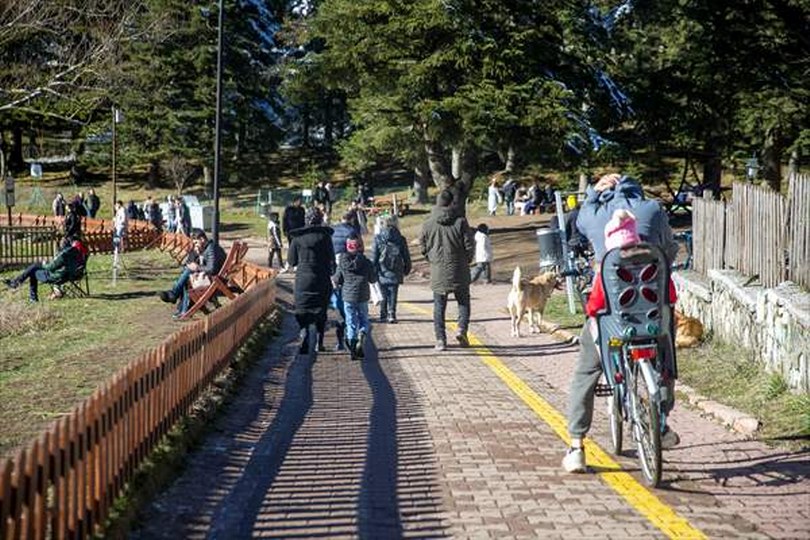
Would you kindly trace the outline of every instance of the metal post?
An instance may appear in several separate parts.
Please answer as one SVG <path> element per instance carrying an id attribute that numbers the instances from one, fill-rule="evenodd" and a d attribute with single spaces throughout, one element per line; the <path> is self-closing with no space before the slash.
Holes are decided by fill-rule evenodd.
<path id="1" fill-rule="evenodd" d="M 219 185 L 221 162 L 220 156 L 221 150 L 221 121 L 222 111 L 223 47 L 224 5 L 223 0 L 219 0 L 218 35 L 217 62 L 216 99 L 215 142 L 213 192 L 214 207 L 212 229 L 212 239 L 215 244 L 219 244 Z"/>
<path id="2" fill-rule="evenodd" d="M 565 228 L 564 214 L 562 202 L 562 193 L 559 191 L 555 191 L 555 202 L 561 241 L 563 256 L 563 260 L 567 270 L 572 270 L 569 257 L 568 237 L 566 237 Z M 566 278 L 566 287 L 569 311 L 572 314 L 576 314 L 574 287 L 573 277 L 569 274 Z"/>
<path id="3" fill-rule="evenodd" d="M 114 105 L 112 108 L 112 164 L 112 218 L 115 219 L 117 195 L 117 166 L 116 162 L 117 156 L 117 145 L 116 130 L 117 112 Z"/>

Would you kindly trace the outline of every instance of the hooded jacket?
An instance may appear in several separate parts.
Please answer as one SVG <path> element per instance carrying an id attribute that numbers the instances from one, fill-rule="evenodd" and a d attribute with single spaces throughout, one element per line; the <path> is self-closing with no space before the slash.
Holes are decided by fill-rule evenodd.
<path id="1" fill-rule="evenodd" d="M 377 275 L 373 265 L 362 253 L 350 253 L 346 252 L 341 258 L 334 278 L 337 285 L 342 287 L 342 297 L 344 302 L 351 303 L 364 303 L 369 301 L 370 297 L 370 289 L 369 284 L 377 282 Z"/>
<path id="2" fill-rule="evenodd" d="M 678 247 L 674 241 L 667 215 L 660 205 L 655 201 L 645 199 L 641 186 L 634 180 L 628 177 L 622 177 L 614 188 L 600 192 L 589 186 L 586 191 L 586 198 L 579 212 L 576 223 L 577 229 L 593 244 L 596 261 L 601 262 L 606 252 L 604 241 L 605 227 L 616 209 L 629 209 L 636 218 L 637 231 L 642 240 L 660 246 L 671 262 L 677 253 Z"/>
<path id="3" fill-rule="evenodd" d="M 431 289 L 436 293 L 444 294 L 455 291 L 458 287 L 469 287 L 470 279 L 469 265 L 472 260 L 474 249 L 471 230 L 465 218 L 458 215 L 452 206 L 446 207 L 436 206 L 431 211 L 430 216 L 423 226 L 420 239 L 422 253 L 431 264 Z"/>
<path id="4" fill-rule="evenodd" d="M 295 313 L 321 315 L 325 313 L 332 290 L 331 279 L 334 270 L 335 258 L 331 239 L 332 229 L 325 226 L 307 226 L 291 231 L 291 240 L 288 251 L 287 258 L 290 267 L 297 267 L 295 277 Z"/>
<path id="5" fill-rule="evenodd" d="M 400 284 L 404 281 L 404 276 L 409 274 L 411 270 L 411 260 L 406 239 L 402 235 L 400 231 L 395 227 L 384 227 L 374 240 L 371 259 L 378 275 L 378 280 L 381 285 L 391 285 Z M 391 269 L 387 268 L 382 265 L 383 246 L 390 242 L 398 245 L 404 263 L 403 270 L 398 273 Z"/>

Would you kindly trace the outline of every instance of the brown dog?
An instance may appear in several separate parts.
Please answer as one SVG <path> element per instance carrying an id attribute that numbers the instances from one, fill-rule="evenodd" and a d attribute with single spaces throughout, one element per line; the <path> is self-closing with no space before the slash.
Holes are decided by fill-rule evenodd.
<path id="1" fill-rule="evenodd" d="M 511 336 L 520 337 L 520 327 L 524 312 L 529 312 L 530 333 L 540 333 L 540 326 L 547 301 L 558 282 L 558 276 L 553 272 L 546 272 L 534 277 L 530 280 L 523 278 L 521 269 L 518 265 L 513 272 L 512 287 L 508 296 L 507 305 L 511 320 Z"/>
<path id="2" fill-rule="evenodd" d="M 704 334 L 704 329 L 700 320 L 696 318 L 687 316 L 676 310 L 675 313 L 675 344 L 676 348 L 689 348 L 698 346 L 701 342 Z"/>

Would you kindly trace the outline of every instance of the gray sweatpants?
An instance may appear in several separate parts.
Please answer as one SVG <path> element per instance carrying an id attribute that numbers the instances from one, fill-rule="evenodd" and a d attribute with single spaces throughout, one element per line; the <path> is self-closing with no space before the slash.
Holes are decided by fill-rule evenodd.
<path id="1" fill-rule="evenodd" d="M 602 368 L 599 354 L 586 320 L 583 326 L 580 338 L 580 350 L 576 368 L 573 375 L 569 396 L 568 417 L 568 433 L 573 438 L 584 438 L 591 427 L 594 407 L 594 391 L 602 372 Z M 674 379 L 667 376 L 667 381 L 661 389 L 665 403 L 664 408 L 666 413 L 670 412 L 674 406 Z"/>

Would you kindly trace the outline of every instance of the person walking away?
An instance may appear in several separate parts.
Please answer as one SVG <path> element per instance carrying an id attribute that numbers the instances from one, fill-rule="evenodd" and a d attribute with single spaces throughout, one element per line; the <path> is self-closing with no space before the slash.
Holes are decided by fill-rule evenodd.
<path id="1" fill-rule="evenodd" d="M 370 334 L 371 328 L 368 313 L 368 304 L 370 297 L 370 284 L 377 282 L 377 275 L 373 264 L 365 256 L 362 251 L 362 241 L 359 236 L 353 234 L 346 240 L 346 253 L 340 257 L 340 262 L 333 278 L 334 285 L 341 288 L 346 317 L 346 331 L 347 345 L 352 359 L 360 359 L 364 358 L 365 341 Z"/>
<path id="2" fill-rule="evenodd" d="M 268 257 L 268 267 L 272 269 L 274 258 L 278 258 L 279 268 L 284 268 L 284 263 L 282 255 L 282 244 L 280 227 L 279 222 L 279 214 L 275 212 L 270 214 L 270 219 L 268 220 L 267 235 Z"/>
<path id="3" fill-rule="evenodd" d="M 87 198 L 85 202 L 85 206 L 87 211 L 88 217 L 95 218 L 99 210 L 100 206 L 100 200 L 92 187 L 88 192 Z"/>
<path id="4" fill-rule="evenodd" d="M 621 208 L 630 211 L 635 217 L 636 230 L 640 240 L 660 246 L 670 262 L 674 257 L 678 247 L 673 238 L 666 214 L 657 202 L 645 199 L 641 186 L 634 179 L 616 174 L 604 175 L 594 186 L 589 186 L 576 223 L 578 229 L 593 245 L 596 261 L 602 261 L 606 252 L 605 241 L 605 230 L 615 211 Z M 568 472 L 583 472 L 587 470 L 584 441 L 592 422 L 595 387 L 602 373 L 601 362 L 587 320 L 582 328 L 578 361 L 572 378 L 568 410 L 568 431 L 571 438 L 571 444 L 563 460 L 563 468 Z M 662 433 L 662 447 L 670 448 L 680 442 L 676 433 L 668 428 Z M 674 406 L 674 395 L 670 403 Z"/>
<path id="5" fill-rule="evenodd" d="M 29 303 L 38 303 L 38 283 L 43 282 L 58 285 L 78 276 L 78 270 L 84 266 L 88 252 L 87 248 L 77 239 L 65 237 L 60 244 L 60 250 L 49 263 L 45 261 L 34 263 L 29 266 L 15 278 L 4 280 L 6 286 L 12 289 L 17 289 L 26 279 L 29 283 Z M 55 287 L 51 300 L 62 296 L 61 291 Z"/>
<path id="6" fill-rule="evenodd" d="M 499 205 L 502 201 L 501 193 L 498 187 L 497 182 L 497 178 L 493 177 L 490 182 L 488 189 L 488 211 L 490 216 L 494 216 L 496 212 Z"/>
<path id="7" fill-rule="evenodd" d="M 478 225 L 474 236 L 475 250 L 475 259 L 476 265 L 471 272 L 470 282 L 474 283 L 483 275 L 487 284 L 492 284 L 491 269 L 491 263 L 493 259 L 493 255 L 491 243 L 489 236 L 489 228 L 484 222 Z"/>
<path id="8" fill-rule="evenodd" d="M 81 237 L 81 217 L 78 209 L 81 205 L 78 201 L 78 199 L 74 199 L 68 206 L 67 214 L 65 215 L 64 226 L 64 237 L 71 240 L 77 239 Z"/>
<path id="9" fill-rule="evenodd" d="M 84 194 L 81 192 L 74 197 L 73 201 L 75 205 L 75 209 L 77 214 L 81 217 L 88 217 L 88 214 Z"/>
<path id="10" fill-rule="evenodd" d="M 127 205 L 126 210 L 128 220 L 139 220 L 139 214 L 138 209 L 136 203 L 132 200 L 130 200 Z"/>
<path id="11" fill-rule="evenodd" d="M 507 216 L 515 215 L 515 203 L 518 186 L 517 182 L 513 179 L 509 178 L 503 187 L 503 199 L 505 203 Z"/>
<path id="12" fill-rule="evenodd" d="M 333 249 L 335 254 L 335 268 L 339 266 L 341 257 L 347 253 L 346 244 L 349 237 L 353 235 L 360 237 L 360 229 L 357 219 L 357 212 L 353 210 L 349 210 L 344 214 L 341 222 L 334 227 L 332 238 Z M 337 341 L 336 350 L 340 351 L 345 349 L 345 330 L 346 324 L 344 303 L 342 297 L 342 291 L 340 287 L 335 287 L 332 295 L 333 303 L 338 315 L 335 325 Z"/>
<path id="13" fill-rule="evenodd" d="M 404 279 L 411 271 L 411 260 L 406 240 L 397 227 L 397 221 L 395 216 L 390 215 L 382 217 L 380 233 L 374 239 L 371 259 L 374 265 L 382 295 L 379 320 L 393 324 L 397 323 L 397 312 L 398 290 Z"/>
<path id="14" fill-rule="evenodd" d="M 332 211 L 334 204 L 336 200 L 336 193 L 331 183 L 327 182 L 325 185 L 325 189 L 327 193 L 327 199 L 326 212 L 328 216 L 332 217 Z"/>
<path id="15" fill-rule="evenodd" d="M 431 287 L 434 298 L 433 320 L 437 351 L 444 351 L 447 345 L 445 323 L 445 314 L 449 294 L 453 294 L 458 305 L 458 330 L 455 337 L 462 347 L 470 346 L 467 335 L 470 317 L 470 297 L 469 290 L 470 278 L 469 265 L 473 257 L 474 249 L 471 230 L 465 218 L 460 216 L 453 207 L 453 194 L 445 189 L 439 194 L 436 205 L 422 228 L 420 239 L 422 253 L 431 266 Z"/>
<path id="16" fill-rule="evenodd" d="M 310 326 L 315 324 L 317 336 L 317 350 L 321 352 L 326 351 L 323 342 L 327 318 L 327 309 L 332 290 L 332 277 L 335 269 L 335 257 L 331 237 L 333 230 L 323 225 L 323 215 L 317 207 L 311 207 L 305 214 L 304 226 L 290 231 L 291 239 L 288 250 L 287 261 L 289 267 L 297 267 L 294 286 L 295 310 L 296 319 L 301 329 L 302 340 L 299 349 L 299 354 L 307 354 L 309 350 Z"/>
<path id="17" fill-rule="evenodd" d="M 285 208 L 282 219 L 282 231 L 287 239 L 288 246 L 291 246 L 291 232 L 305 226 L 305 210 L 302 206 L 301 195 L 296 195 L 293 199 L 291 204 Z M 290 265 L 288 256 L 288 267 Z"/>
<path id="18" fill-rule="evenodd" d="M 321 206 L 324 212 L 328 215 L 329 194 L 325 186 L 325 181 L 321 180 L 316 186 L 313 192 L 313 200 L 315 204 Z"/>
<path id="19" fill-rule="evenodd" d="M 66 210 L 67 205 L 62 193 L 57 193 L 52 203 L 52 210 L 54 216 L 65 216 Z"/>
<path id="20" fill-rule="evenodd" d="M 172 195 L 168 195 L 166 200 L 167 210 L 166 215 L 167 225 L 167 229 L 169 233 L 175 233 L 178 227 L 177 218 L 177 208 L 175 204 L 174 198 Z"/>
<path id="21" fill-rule="evenodd" d="M 168 303 L 176 303 L 176 309 L 172 316 L 176 319 L 182 316 L 189 308 L 188 283 L 200 278 L 203 273 L 210 278 L 218 274 L 225 260 L 226 255 L 222 247 L 209 240 L 202 229 L 194 229 L 191 233 L 193 248 L 189 253 L 185 261 L 183 270 L 171 289 L 160 294 L 161 300 Z"/>

